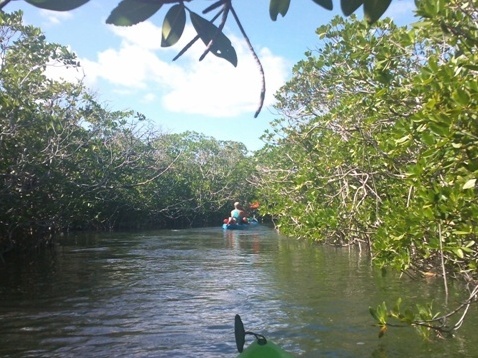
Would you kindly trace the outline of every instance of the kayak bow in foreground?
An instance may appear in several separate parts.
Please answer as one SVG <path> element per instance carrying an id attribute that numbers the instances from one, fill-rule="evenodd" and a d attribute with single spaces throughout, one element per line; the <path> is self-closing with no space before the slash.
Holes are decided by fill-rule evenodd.
<path id="1" fill-rule="evenodd" d="M 235 319 L 235 331 L 236 345 L 239 352 L 238 358 L 293 358 L 293 356 L 271 341 L 267 341 L 264 336 L 251 332 L 246 332 L 240 316 L 236 314 Z M 257 339 L 252 343 L 244 350 L 245 337 L 247 335 L 252 335 Z"/>

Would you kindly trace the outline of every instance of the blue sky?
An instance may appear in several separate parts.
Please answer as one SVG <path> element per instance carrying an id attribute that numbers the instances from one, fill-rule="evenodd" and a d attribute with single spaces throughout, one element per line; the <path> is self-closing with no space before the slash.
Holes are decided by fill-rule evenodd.
<path id="1" fill-rule="evenodd" d="M 312 0 L 292 1 L 287 15 L 274 22 L 269 18 L 268 1 L 246 0 L 236 0 L 233 4 L 252 43 L 264 67 L 266 79 L 266 101 L 259 118 L 253 118 L 259 102 L 260 86 L 260 75 L 256 65 L 234 22 L 230 21 L 224 31 L 231 40 L 238 55 L 238 64 L 236 68 L 226 61 L 209 54 L 202 62 L 197 61 L 204 49 L 203 43 L 198 42 L 174 63 L 172 59 L 195 34 L 189 22 L 180 42 L 171 48 L 161 48 L 161 26 L 164 15 L 169 7 L 165 6 L 147 22 L 130 27 L 117 27 L 105 24 L 106 18 L 120 0 L 92 0 L 82 7 L 69 12 L 53 12 L 38 9 L 20 0 L 8 4 L 4 10 L 8 12 L 20 9 L 24 12 L 24 22 L 41 28 L 45 34 L 47 41 L 65 45 L 78 55 L 82 68 L 80 72 L 55 70 L 65 79 L 82 78 L 87 86 L 109 110 L 133 110 L 145 114 L 160 130 L 170 133 L 177 133 L 189 130 L 196 131 L 220 140 L 230 140 L 243 142 L 249 150 L 259 150 L 263 144 L 259 138 L 276 116 L 273 107 L 273 93 L 290 78 L 292 66 L 303 58 L 306 50 L 316 48 L 319 43 L 314 31 L 339 13 L 339 0 L 334 1 L 335 11 L 328 11 L 315 4 Z M 400 26 L 413 22 L 414 0 L 394 0 L 384 16 L 392 17 Z M 192 10 L 199 14 L 210 2 L 197 0 L 185 4 Z M 357 15 L 363 14 L 360 8 Z"/>

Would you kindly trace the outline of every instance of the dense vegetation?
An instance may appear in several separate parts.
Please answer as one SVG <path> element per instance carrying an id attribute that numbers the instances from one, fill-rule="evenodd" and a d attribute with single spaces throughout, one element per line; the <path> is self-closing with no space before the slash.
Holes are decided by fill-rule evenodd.
<path id="1" fill-rule="evenodd" d="M 0 13 L 1 52 L 0 69 L 0 253 L 12 249 L 30 248 L 46 243 L 56 232 L 75 229 L 109 229 L 146 227 L 183 227 L 195 225 L 218 225 L 237 199 L 247 200 L 251 194 L 250 188 L 242 178 L 251 168 L 247 150 L 242 143 L 220 141 L 195 133 L 169 134 L 158 132 L 143 115 L 130 111 L 110 111 L 95 100 L 80 83 L 76 84 L 51 80 L 44 73 L 49 66 L 77 66 L 75 58 L 65 47 L 47 42 L 39 29 L 22 24 L 21 12 L 10 15 Z"/>
<path id="2" fill-rule="evenodd" d="M 0 75 L 0 253 L 13 248 L 30 247 L 44 243 L 58 231 L 76 229 L 110 229 L 147 226 L 170 227 L 217 224 L 229 210 L 232 200 L 258 198 L 261 202 L 261 214 L 271 216 L 281 231 L 292 236 L 340 245 L 356 245 L 369 250 L 376 266 L 398 269 L 414 277 L 427 276 L 442 277 L 446 288 L 448 277 L 458 278 L 469 286 L 470 298 L 462 307 L 467 308 L 478 292 L 477 199 L 478 149 L 478 50 L 478 8 L 476 0 L 425 0 L 417 2 L 421 22 L 410 28 L 400 28 L 387 18 L 371 27 L 352 16 L 348 21 L 339 17 L 316 31 L 323 42 L 294 67 L 294 76 L 276 96 L 279 117 L 263 137 L 267 145 L 252 158 L 242 143 L 218 141 L 197 133 L 169 134 L 156 131 L 142 114 L 131 111 L 111 111 L 97 101 L 81 84 L 53 81 L 44 72 L 50 65 L 77 66 L 75 56 L 62 46 L 47 43 L 39 29 L 22 25 L 20 13 L 0 15 L 1 46 Z M 391 318 L 415 325 L 425 334 L 432 328 L 443 332 L 456 330 L 464 320 L 449 324 L 447 316 L 436 317 L 431 307 L 419 307 L 417 312 L 401 309 L 399 300 L 391 311 L 384 304 L 370 310 L 384 334 Z"/>
<path id="3" fill-rule="evenodd" d="M 277 109 L 281 117 L 273 123 L 273 129 L 263 137 L 270 143 L 257 155 L 258 173 L 256 180 L 262 200 L 262 210 L 276 218 L 277 225 L 285 234 L 343 245 L 357 244 L 369 248 L 375 263 L 381 267 L 393 267 L 412 275 L 430 275 L 445 277 L 456 276 L 470 284 L 470 292 L 476 286 L 478 257 L 477 230 L 478 205 L 477 198 L 478 153 L 478 66 L 478 10 L 476 1 L 455 0 L 451 1 L 421 1 L 419 11 L 421 22 L 409 29 L 396 27 L 391 20 L 386 19 L 371 27 L 352 18 L 347 21 L 339 17 L 316 31 L 323 42 L 294 67 L 294 76 L 277 94 Z M 411 323 L 415 317 L 397 314 L 394 315 Z M 382 306 L 382 324 L 386 311 Z"/>

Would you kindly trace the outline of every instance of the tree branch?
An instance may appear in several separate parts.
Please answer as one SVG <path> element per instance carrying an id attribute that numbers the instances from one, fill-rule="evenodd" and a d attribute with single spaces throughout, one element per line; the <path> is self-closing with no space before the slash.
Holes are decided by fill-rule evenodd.
<path id="1" fill-rule="evenodd" d="M 260 113 L 264 103 L 266 88 L 265 77 L 264 70 L 262 64 L 257 55 L 238 17 L 234 9 L 231 4 L 230 10 L 243 36 L 246 41 L 251 52 L 259 68 L 261 76 L 261 83 L 262 83 L 260 96 L 260 100 L 258 108 L 255 113 L 254 118 L 257 118 Z"/>

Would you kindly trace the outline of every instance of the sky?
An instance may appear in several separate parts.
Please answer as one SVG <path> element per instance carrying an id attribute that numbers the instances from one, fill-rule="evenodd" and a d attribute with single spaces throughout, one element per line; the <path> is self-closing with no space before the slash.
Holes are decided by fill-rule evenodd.
<path id="1" fill-rule="evenodd" d="M 144 114 L 160 130 L 166 133 L 180 133 L 186 131 L 195 131 L 217 139 L 243 142 L 251 152 L 260 149 L 264 144 L 259 138 L 270 126 L 270 122 L 279 117 L 273 107 L 275 92 L 291 77 L 293 65 L 305 58 L 305 51 L 317 48 L 319 41 L 315 31 L 319 26 L 327 24 L 334 16 L 341 15 L 338 0 L 334 0 L 334 11 L 324 10 L 311 0 L 292 1 L 285 17 L 279 16 L 275 22 L 269 18 L 269 1 L 247 0 L 232 1 L 234 8 L 264 68 L 266 81 L 266 94 L 264 106 L 258 117 L 253 116 L 258 107 L 261 87 L 260 72 L 236 24 L 230 18 L 223 32 L 230 39 L 238 57 L 237 67 L 222 59 L 210 54 L 202 61 L 198 61 L 205 48 L 200 40 L 176 61 L 171 60 L 196 35 L 189 20 L 179 43 L 169 48 L 160 48 L 162 20 L 170 6 L 164 6 L 147 21 L 131 27 L 118 27 L 106 24 L 105 20 L 121 0 L 91 0 L 81 7 L 69 12 L 55 12 L 38 9 L 21 0 L 10 2 L 3 10 L 8 12 L 22 9 L 24 22 L 42 29 L 48 42 L 64 45 L 77 55 L 81 65 L 81 71 L 55 69 L 56 75 L 68 80 L 81 77 L 89 90 L 96 94 L 98 101 L 111 111 L 130 110 Z M 394 0 L 384 16 L 391 17 L 398 25 L 405 25 L 414 21 L 414 0 Z M 199 14 L 211 1 L 198 0 L 185 3 L 187 7 Z M 362 18 L 362 8 L 355 13 Z"/>

